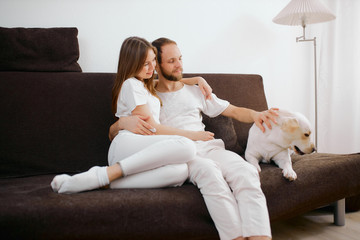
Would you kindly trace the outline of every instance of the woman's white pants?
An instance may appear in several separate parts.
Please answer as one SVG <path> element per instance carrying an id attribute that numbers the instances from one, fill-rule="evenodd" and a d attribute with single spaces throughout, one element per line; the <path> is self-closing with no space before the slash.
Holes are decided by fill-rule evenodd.
<path id="1" fill-rule="evenodd" d="M 195 146 L 194 142 L 184 137 L 168 135 L 139 135 L 123 130 L 115 137 L 110 146 L 108 156 L 109 165 L 120 164 L 122 170 L 125 177 L 116 180 L 110 183 L 110 188 L 155 188 L 173 186 L 181 186 L 188 177 L 188 171 L 187 162 L 194 158 L 195 154 Z"/>

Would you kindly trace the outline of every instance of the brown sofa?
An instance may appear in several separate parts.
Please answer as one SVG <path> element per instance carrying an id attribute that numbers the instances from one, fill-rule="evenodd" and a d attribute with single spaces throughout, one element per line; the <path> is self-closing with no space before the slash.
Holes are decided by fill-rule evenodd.
<path id="1" fill-rule="evenodd" d="M 60 69 L 30 71 L 5 67 L 4 59 L 0 59 L 0 107 L 1 111 L 0 124 L 0 235 L 2 239 L 218 239 L 218 235 L 198 189 L 189 183 L 177 188 L 149 189 L 98 190 L 69 195 L 58 194 L 51 191 L 50 183 L 55 174 L 66 173 L 72 174 L 86 170 L 95 165 L 106 165 L 108 148 L 110 143 L 107 136 L 109 126 L 115 121 L 111 111 L 111 88 L 115 77 L 115 73 L 83 73 L 77 68 L 72 70 Z M 262 165 L 261 180 L 263 190 L 266 196 L 271 222 L 287 219 L 345 198 L 351 200 L 349 209 L 358 210 L 360 204 L 356 195 L 360 195 L 360 154 L 342 155 L 316 153 L 311 155 L 293 156 L 293 165 L 299 179 L 291 183 L 282 177 L 281 170 L 272 164 Z M 187 74 L 186 76 L 201 75 L 208 81 L 218 96 L 228 100 L 233 104 L 259 110 L 267 109 L 267 105 L 261 76 L 240 74 Z M 215 131 L 215 136 L 224 139 L 227 148 L 243 155 L 250 125 L 236 122 L 224 117 L 219 117 L 212 119 L 205 117 L 204 121 L 210 131 Z M 343 201 L 338 206 L 339 222 L 340 226 L 344 214 Z"/>

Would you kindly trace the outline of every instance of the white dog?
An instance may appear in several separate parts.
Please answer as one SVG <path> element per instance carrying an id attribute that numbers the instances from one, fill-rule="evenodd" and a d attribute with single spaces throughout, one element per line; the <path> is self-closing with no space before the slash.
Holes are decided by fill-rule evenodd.
<path id="1" fill-rule="evenodd" d="M 310 123 L 302 114 L 289 112 L 282 110 L 278 110 L 279 115 L 276 120 L 277 124 L 272 123 L 272 129 L 270 130 L 265 126 L 266 131 L 264 133 L 254 124 L 250 129 L 245 156 L 246 160 L 257 168 L 260 173 L 261 169 L 259 163 L 260 161 L 268 163 L 272 160 L 283 170 L 283 176 L 291 181 L 295 180 L 298 177 L 293 169 L 290 155 L 292 150 L 298 154 L 312 153 L 315 150 L 314 145 L 310 138 L 311 132 Z"/>

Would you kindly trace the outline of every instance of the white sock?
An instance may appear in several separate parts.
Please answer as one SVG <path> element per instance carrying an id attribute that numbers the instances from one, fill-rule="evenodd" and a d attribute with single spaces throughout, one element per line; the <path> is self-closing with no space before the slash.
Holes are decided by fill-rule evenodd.
<path id="1" fill-rule="evenodd" d="M 55 177 L 51 185 L 54 189 L 53 184 L 57 189 L 57 193 L 76 193 L 100 188 L 109 184 L 109 181 L 107 173 L 106 167 L 99 167 L 95 166 L 90 169 L 86 172 L 81 173 L 73 176 L 63 175 L 59 175 Z"/>
<path id="2" fill-rule="evenodd" d="M 64 182 L 70 178 L 72 177 L 66 174 L 61 174 L 63 175 L 59 175 L 55 176 L 51 183 L 51 186 L 54 192 L 58 192 Z"/>

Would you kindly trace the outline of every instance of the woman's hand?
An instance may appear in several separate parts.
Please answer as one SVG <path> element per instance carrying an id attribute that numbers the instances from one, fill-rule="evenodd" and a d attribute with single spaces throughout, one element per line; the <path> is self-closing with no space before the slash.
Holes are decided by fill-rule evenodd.
<path id="1" fill-rule="evenodd" d="M 206 100 L 211 100 L 212 89 L 205 79 L 201 77 L 196 77 L 197 79 L 197 83 L 203 95 L 205 96 Z"/>
<path id="2" fill-rule="evenodd" d="M 212 91 L 212 89 L 205 79 L 201 77 L 193 77 L 189 78 L 182 78 L 180 81 L 185 84 L 189 85 L 193 85 L 197 84 L 199 87 L 203 95 L 205 96 L 206 100 L 211 100 L 212 96 L 211 97 Z"/>
<path id="3" fill-rule="evenodd" d="M 254 123 L 255 123 L 257 127 L 259 127 L 262 132 L 265 132 L 265 127 L 264 129 L 263 123 L 265 123 L 270 130 L 272 128 L 271 124 L 270 120 L 271 121 L 275 124 L 277 124 L 276 118 L 278 115 L 277 111 L 280 109 L 276 108 L 272 108 L 270 109 L 265 111 L 259 112 L 254 111 L 253 117 Z"/>

